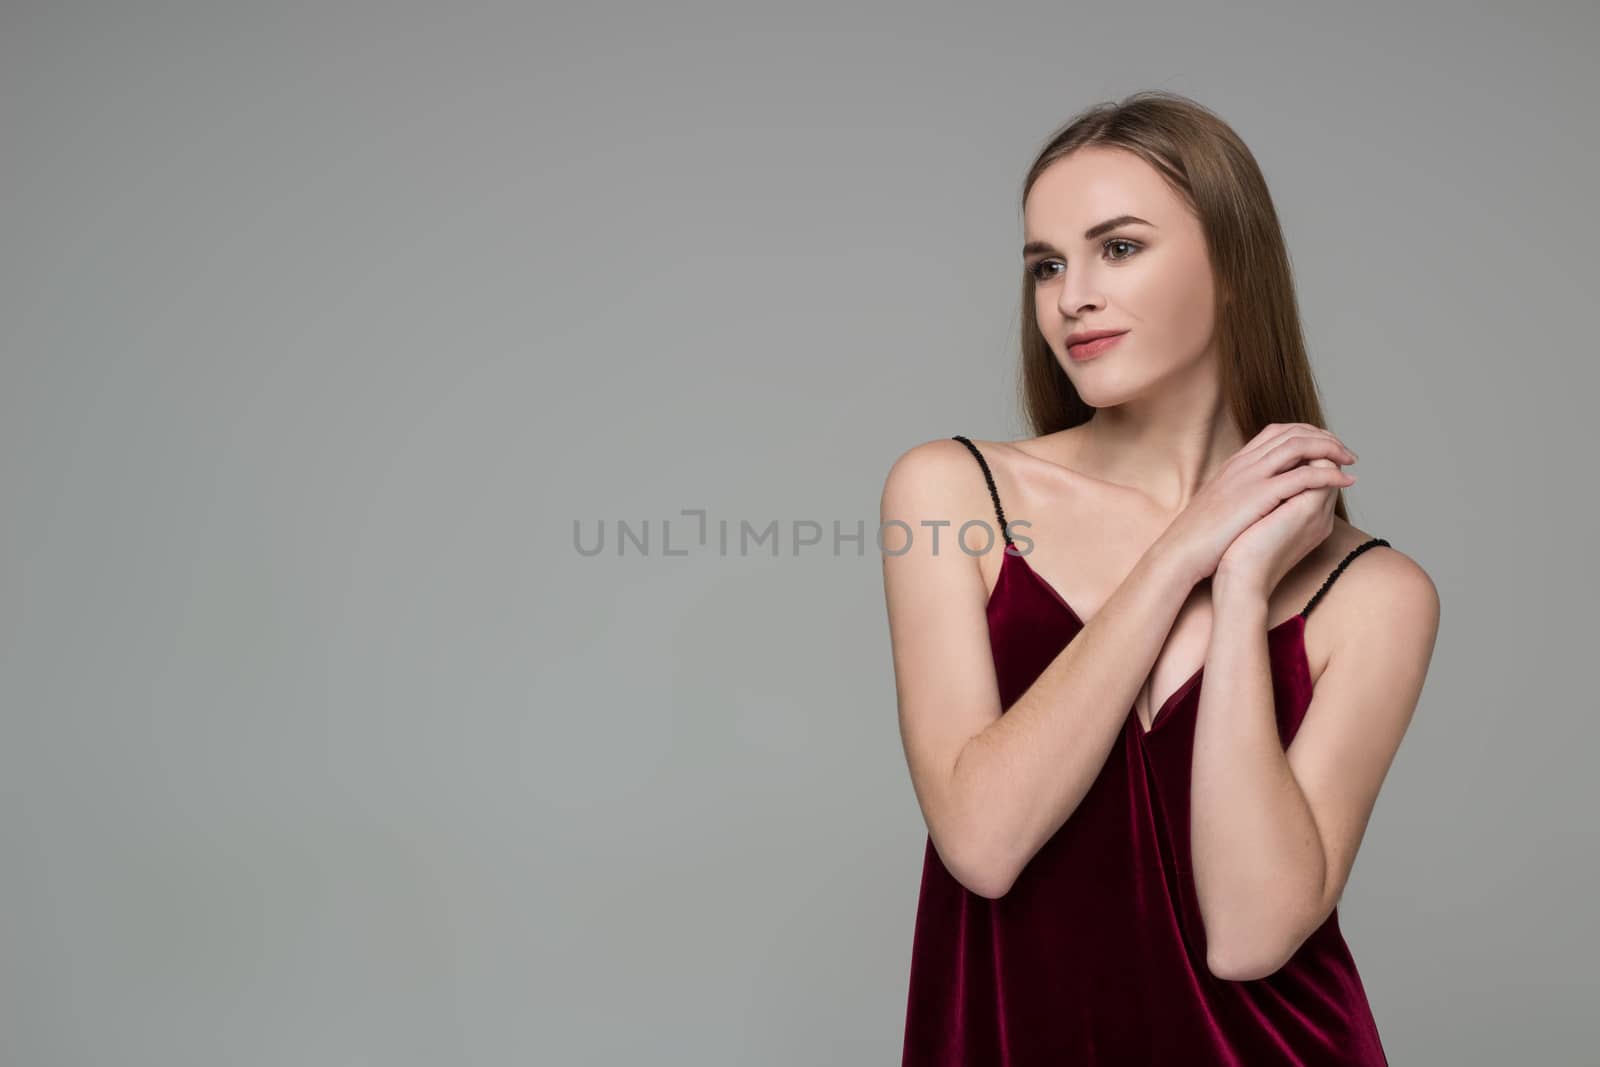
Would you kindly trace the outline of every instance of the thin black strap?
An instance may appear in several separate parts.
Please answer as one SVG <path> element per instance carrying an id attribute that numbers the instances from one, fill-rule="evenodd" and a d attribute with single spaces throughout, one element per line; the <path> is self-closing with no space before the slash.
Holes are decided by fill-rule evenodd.
<path id="1" fill-rule="evenodd" d="M 1378 546 L 1391 546 L 1387 540 L 1375 537 L 1351 550 L 1333 570 L 1300 613 L 1303 616 L 1307 616 L 1347 566 L 1359 555 L 1369 549 Z"/>
<path id="2" fill-rule="evenodd" d="M 1009 533 L 997 489 L 990 469 L 982 453 L 967 437 L 953 434 L 952 439 L 962 442 L 972 453 L 981 467 L 989 489 L 1004 540 L 1008 548 L 1015 545 Z"/>

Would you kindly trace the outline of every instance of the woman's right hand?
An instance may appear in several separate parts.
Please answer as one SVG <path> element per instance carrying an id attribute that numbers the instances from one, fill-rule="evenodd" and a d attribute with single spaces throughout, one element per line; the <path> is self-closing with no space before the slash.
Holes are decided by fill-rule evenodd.
<path id="1" fill-rule="evenodd" d="M 1332 432 L 1306 423 L 1269 424 L 1225 463 L 1219 472 L 1202 488 L 1162 534 L 1159 542 L 1165 550 L 1175 553 L 1198 582 L 1212 575 L 1233 539 L 1288 498 L 1308 489 L 1349 486 L 1355 479 L 1337 466 L 1354 462 L 1357 458 Z M 1328 460 L 1329 464 L 1312 464 L 1317 459 Z"/>

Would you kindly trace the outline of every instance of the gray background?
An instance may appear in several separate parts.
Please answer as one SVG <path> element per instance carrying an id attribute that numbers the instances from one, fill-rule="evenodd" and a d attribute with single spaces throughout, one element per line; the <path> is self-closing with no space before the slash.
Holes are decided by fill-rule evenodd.
<path id="1" fill-rule="evenodd" d="M 1594 514 L 1595 7 L 1582 3 L 928 7 L 640 5 L 584 12 L 509 5 L 5 3 L 0 18 L 0 337 L 3 341 L 0 737 L 0 1059 L 7 1064 L 897 1064 L 924 832 L 900 749 L 874 527 L 882 478 L 899 452 L 935 436 L 1022 437 L 1014 399 L 1020 177 L 1045 135 L 1080 107 L 1147 87 L 1182 91 L 1221 112 L 1258 154 L 1285 224 L 1330 425 L 1363 455 L 1351 519 L 1420 561 L 1442 591 L 1443 624 L 1423 703 L 1382 794 L 1340 913 L 1394 1064 L 1593 1063 L 1596 747 Z M 616 555 L 616 520 L 650 525 L 649 550 Z M 682 510 L 698 508 L 735 538 L 698 545 Z M 739 522 L 780 524 L 780 541 L 738 550 Z M 573 537 L 605 521 L 608 550 L 585 557 Z M 821 523 L 824 541 L 795 553 L 794 521 Z M 833 551 L 832 522 L 869 537 Z"/>

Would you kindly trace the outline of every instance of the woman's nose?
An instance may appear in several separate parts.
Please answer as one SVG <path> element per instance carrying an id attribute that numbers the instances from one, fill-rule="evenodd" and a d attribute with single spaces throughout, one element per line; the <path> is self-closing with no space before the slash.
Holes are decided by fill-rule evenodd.
<path id="1" fill-rule="evenodd" d="M 1069 276 L 1064 280 L 1061 288 L 1058 306 L 1062 313 L 1069 316 L 1076 316 L 1087 310 L 1099 309 L 1104 302 L 1097 289 L 1088 284 L 1082 277 L 1075 279 Z"/>

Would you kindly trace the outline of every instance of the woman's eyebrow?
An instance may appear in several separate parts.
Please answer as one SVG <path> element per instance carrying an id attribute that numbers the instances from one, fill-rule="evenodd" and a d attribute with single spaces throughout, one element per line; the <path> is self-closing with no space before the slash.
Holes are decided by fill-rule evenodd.
<path id="1" fill-rule="evenodd" d="M 1150 222 L 1136 216 L 1125 214 L 1097 223 L 1084 232 L 1084 240 L 1092 240 L 1105 233 L 1122 226 L 1137 224 L 1155 227 Z M 1037 240 L 1026 242 L 1023 248 L 1024 257 L 1035 253 L 1052 253 L 1058 251 L 1049 242 Z"/>

